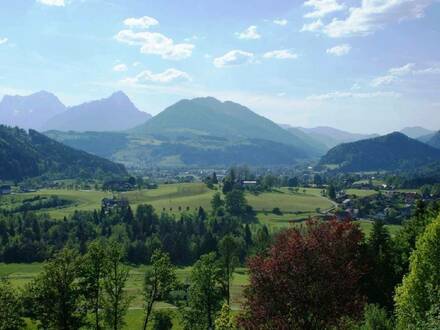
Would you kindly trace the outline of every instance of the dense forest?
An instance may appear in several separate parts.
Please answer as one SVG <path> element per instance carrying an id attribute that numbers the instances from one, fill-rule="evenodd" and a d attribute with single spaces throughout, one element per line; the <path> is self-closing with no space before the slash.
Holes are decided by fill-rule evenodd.
<path id="1" fill-rule="evenodd" d="M 338 164 L 339 170 L 347 172 L 388 170 L 391 171 L 413 169 L 426 164 L 436 162 L 440 160 L 440 150 L 419 141 L 410 138 L 401 133 L 396 132 L 384 136 L 350 143 L 341 144 L 335 147 L 322 157 L 320 163 L 321 165 L 330 164 Z"/>
<path id="2" fill-rule="evenodd" d="M 26 178 L 43 176 L 49 178 L 95 178 L 97 179 L 112 176 L 124 176 L 128 174 L 123 166 L 99 157 L 91 155 L 85 152 L 76 150 L 55 141 L 33 130 L 26 131 L 18 128 L 12 128 L 0 125 L 0 180 L 22 180 Z"/>

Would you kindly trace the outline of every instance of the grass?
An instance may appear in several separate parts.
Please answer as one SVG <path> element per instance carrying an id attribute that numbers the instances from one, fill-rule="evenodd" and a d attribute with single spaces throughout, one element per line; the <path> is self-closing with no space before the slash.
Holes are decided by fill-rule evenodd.
<path id="1" fill-rule="evenodd" d="M 128 293 L 132 298 L 129 310 L 126 317 L 127 329 L 141 329 L 144 315 L 143 311 L 142 290 L 144 273 L 148 266 L 138 266 L 136 267 L 130 266 L 129 278 L 127 282 L 126 289 Z M 7 276 L 13 286 L 17 288 L 21 289 L 43 270 L 43 263 L 21 264 L 8 264 L 0 263 L 0 277 Z M 245 268 L 238 268 L 234 274 L 231 289 L 231 307 L 234 311 L 238 311 L 241 305 L 244 286 L 248 284 L 248 276 Z M 182 329 L 180 318 L 175 306 L 170 305 L 159 301 L 155 306 L 156 309 L 166 309 L 171 313 L 174 325 L 173 329 Z M 187 282 L 191 271 L 191 267 L 177 268 L 177 276 L 180 282 Z M 29 321 L 28 329 L 36 329 L 36 326 Z"/>
<path id="2" fill-rule="evenodd" d="M 368 220 L 360 220 L 354 222 L 358 223 L 363 233 L 368 237 L 372 230 L 374 221 Z M 401 225 L 385 225 L 385 228 L 387 228 L 391 236 L 395 236 L 402 227 Z"/>
<path id="3" fill-rule="evenodd" d="M 378 193 L 378 192 L 374 190 L 364 189 L 348 189 L 347 188 L 346 193 L 350 195 L 355 195 L 358 197 L 365 197 L 374 195 Z"/>
<path id="4" fill-rule="evenodd" d="M 159 212 L 165 211 L 176 215 L 187 210 L 197 210 L 200 206 L 209 211 L 211 208 L 210 202 L 216 190 L 208 189 L 204 183 L 184 183 L 180 184 L 159 185 L 159 189 L 131 191 L 117 194 L 127 199 L 130 203 L 133 209 L 142 204 L 151 204 Z M 258 212 L 271 212 L 273 208 L 278 207 L 284 213 L 290 213 L 295 214 L 299 212 L 306 213 L 311 215 L 316 213 L 317 208 L 324 210 L 332 207 L 332 203 L 327 199 L 320 195 L 320 189 L 306 188 L 308 189 L 302 189 L 298 192 L 291 191 L 286 188 L 281 188 L 272 192 L 267 192 L 256 195 L 247 193 L 246 197 L 250 205 Z M 14 198 L 18 200 L 32 197 L 36 195 L 45 196 L 57 195 L 61 198 L 69 200 L 74 203 L 66 207 L 43 210 L 56 219 L 60 219 L 71 214 L 76 210 L 83 211 L 91 211 L 100 208 L 101 200 L 106 197 L 112 197 L 113 193 L 92 190 L 88 191 L 80 190 L 50 189 L 46 189 L 33 193 L 14 195 Z M 266 216 L 264 220 L 271 221 Z"/>

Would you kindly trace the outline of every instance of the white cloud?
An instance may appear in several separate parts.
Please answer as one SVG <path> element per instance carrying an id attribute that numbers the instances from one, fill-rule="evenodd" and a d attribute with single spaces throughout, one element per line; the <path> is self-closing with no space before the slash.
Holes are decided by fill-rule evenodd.
<path id="1" fill-rule="evenodd" d="M 250 26 L 245 30 L 243 32 L 237 33 L 236 32 L 236 36 L 240 39 L 247 39 L 251 40 L 260 39 L 261 37 L 261 36 L 257 31 L 257 26 L 253 25 L 251 26 Z"/>
<path id="2" fill-rule="evenodd" d="M 332 47 L 326 50 L 326 53 L 331 55 L 338 56 L 342 56 L 348 54 L 351 50 L 351 46 L 348 44 L 343 44 Z"/>
<path id="3" fill-rule="evenodd" d="M 403 76 L 408 74 L 412 72 L 412 68 L 416 65 L 413 63 L 409 63 L 405 65 L 400 67 L 392 68 L 389 70 L 389 74 L 395 76 Z"/>
<path id="4" fill-rule="evenodd" d="M 0 36 L 0 45 L 4 44 L 8 42 L 8 38 L 1 38 Z"/>
<path id="5" fill-rule="evenodd" d="M 121 81 L 127 84 L 142 84 L 146 82 L 160 83 L 165 84 L 177 81 L 191 80 L 191 77 L 185 72 L 172 68 L 160 73 L 154 73 L 148 70 L 143 71 L 137 75 L 133 78 L 127 78 Z"/>
<path id="6" fill-rule="evenodd" d="M 425 10 L 434 0 L 362 0 L 361 7 L 354 7 L 350 8 L 350 12 L 347 18 L 343 19 L 335 19 L 330 23 L 324 27 L 323 31 L 329 36 L 334 38 L 358 36 L 365 36 L 373 33 L 378 30 L 383 29 L 387 24 L 395 22 L 400 22 L 407 19 L 415 19 L 423 17 Z"/>
<path id="7" fill-rule="evenodd" d="M 289 22 L 285 19 L 276 19 L 272 22 L 275 24 L 282 26 L 286 26 L 288 23 Z"/>
<path id="8" fill-rule="evenodd" d="M 120 72 L 124 72 L 128 70 L 128 68 L 126 64 L 118 64 L 113 67 L 113 71 Z"/>
<path id="9" fill-rule="evenodd" d="M 52 6 L 56 6 L 61 7 L 66 5 L 65 0 L 38 0 L 36 1 L 44 5 Z"/>
<path id="10" fill-rule="evenodd" d="M 132 28 L 138 27 L 136 28 L 143 28 L 147 29 L 151 27 L 152 26 L 158 25 L 159 23 L 155 18 L 147 16 L 142 16 L 144 17 L 136 18 L 129 18 L 125 19 L 123 23 L 127 26 L 128 26 Z"/>
<path id="11" fill-rule="evenodd" d="M 359 83 L 354 83 L 351 88 L 351 90 L 357 90 L 361 89 L 361 87 Z"/>
<path id="12" fill-rule="evenodd" d="M 400 77 L 413 73 L 413 67 L 416 65 L 413 63 L 408 63 L 408 64 L 398 67 L 392 68 L 388 70 L 388 74 L 386 75 L 375 78 L 370 84 L 374 87 L 378 87 L 384 85 L 389 85 L 397 81 Z"/>
<path id="13" fill-rule="evenodd" d="M 345 9 L 345 5 L 341 4 L 338 3 L 337 0 L 309 0 L 304 3 L 304 6 L 309 7 L 311 7 L 315 10 L 304 15 L 305 18 L 322 18 L 328 15 L 329 14 L 340 11 Z"/>
<path id="14" fill-rule="evenodd" d="M 279 59 L 297 59 L 298 57 L 299 56 L 295 53 L 290 52 L 292 51 L 286 50 L 273 50 L 275 51 L 270 51 L 265 53 L 263 56 L 263 57 L 268 59 L 272 58 Z"/>
<path id="15" fill-rule="evenodd" d="M 315 21 L 307 24 L 304 24 L 300 32 L 312 32 L 320 30 L 324 25 L 322 21 L 319 19 Z"/>
<path id="16" fill-rule="evenodd" d="M 172 39 L 167 37 L 160 33 L 144 31 L 142 32 L 135 32 L 131 30 L 122 30 L 114 37 L 117 41 L 131 45 L 140 46 L 141 53 L 158 55 L 165 59 L 175 60 L 179 60 L 187 58 L 191 56 L 194 45 L 189 43 L 182 43 L 176 44 Z"/>
<path id="17" fill-rule="evenodd" d="M 390 75 L 384 75 L 386 76 L 381 76 L 374 79 L 373 80 L 371 84 L 373 87 L 377 87 L 385 85 L 389 85 L 393 83 L 398 79 L 396 76 Z"/>
<path id="18" fill-rule="evenodd" d="M 216 58 L 215 58 L 213 62 L 216 67 L 221 68 L 231 66 L 235 66 L 250 63 L 255 55 L 252 53 L 239 50 L 233 50 L 220 57 Z"/>
<path id="19" fill-rule="evenodd" d="M 429 75 L 436 74 L 440 74 L 440 65 L 436 66 L 434 66 L 423 69 L 415 70 L 414 69 L 413 74 L 420 75 L 426 74 Z"/>
<path id="20" fill-rule="evenodd" d="M 368 98 L 387 97 L 399 97 L 400 95 L 399 93 L 393 92 L 379 92 L 363 93 L 357 92 L 359 93 L 352 92 L 338 91 L 334 91 L 336 92 L 325 93 L 327 94 L 313 95 L 306 98 L 309 100 L 317 100 L 317 101 L 337 99 L 346 98 L 357 98 L 364 99 Z"/>

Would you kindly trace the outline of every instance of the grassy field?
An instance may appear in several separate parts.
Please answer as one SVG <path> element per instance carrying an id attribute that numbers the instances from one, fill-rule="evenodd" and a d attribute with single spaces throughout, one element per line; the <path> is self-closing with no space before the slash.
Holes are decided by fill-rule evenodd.
<path id="1" fill-rule="evenodd" d="M 364 234 L 367 236 L 369 235 L 373 227 L 373 221 L 367 220 L 362 220 L 358 221 L 354 221 L 359 224 L 360 227 Z M 388 230 L 391 236 L 395 236 L 397 233 L 402 227 L 401 225 L 385 225 L 385 226 Z"/>
<path id="2" fill-rule="evenodd" d="M 147 266 L 141 266 L 139 267 L 130 267 L 130 275 L 127 284 L 126 289 L 128 293 L 132 298 L 131 304 L 126 319 L 127 325 L 126 329 L 140 329 L 143 321 L 143 310 L 142 291 L 144 274 Z M 0 277 L 7 276 L 13 286 L 17 288 L 24 288 L 26 284 L 32 280 L 43 268 L 43 264 L 39 263 L 25 264 L 6 264 L 0 263 Z M 241 305 L 243 288 L 248 282 L 248 277 L 245 268 L 239 268 L 234 275 L 231 288 L 232 302 L 231 306 L 233 310 L 238 311 Z M 159 302 L 155 305 L 157 309 L 167 309 L 173 314 L 174 329 L 180 329 L 180 322 L 176 307 L 168 304 Z M 187 282 L 191 271 L 191 267 L 177 268 L 177 276 L 180 282 Z M 29 324 L 29 329 L 36 329 L 35 325 Z"/>
<path id="3" fill-rule="evenodd" d="M 209 189 L 203 183 L 188 183 L 186 184 L 178 184 L 160 185 L 158 189 L 130 191 L 118 194 L 128 200 L 133 208 L 140 204 L 151 204 L 159 212 L 165 211 L 170 213 L 177 214 L 186 210 L 197 210 L 200 206 L 207 210 L 211 209 L 210 201 L 216 191 Z M 273 219 L 268 215 L 276 206 L 288 217 L 297 219 L 300 213 L 302 218 L 315 214 L 317 209 L 325 210 L 332 207 L 332 203 L 320 194 L 320 189 L 300 189 L 298 193 L 285 188 L 257 195 L 246 193 L 247 200 L 257 212 L 265 213 L 262 219 L 269 224 Z M 69 200 L 74 203 L 66 207 L 44 210 L 55 218 L 61 219 L 77 210 L 91 211 L 100 208 L 101 200 L 106 197 L 113 197 L 112 193 L 90 190 L 91 191 L 46 189 L 33 193 L 20 194 L 9 197 L 17 202 L 37 195 L 46 196 L 56 195 L 63 199 Z M 274 223 L 278 222 L 274 217 Z"/>

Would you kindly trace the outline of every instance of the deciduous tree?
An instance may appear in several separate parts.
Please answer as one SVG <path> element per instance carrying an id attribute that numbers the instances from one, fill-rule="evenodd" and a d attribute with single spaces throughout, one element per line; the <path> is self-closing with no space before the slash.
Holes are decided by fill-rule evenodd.
<path id="1" fill-rule="evenodd" d="M 221 307 L 223 299 L 223 279 L 222 268 L 214 253 L 210 253 L 202 256 L 194 265 L 190 277 L 190 285 L 188 295 L 188 304 L 183 310 L 184 321 L 186 329 L 197 330 L 214 329 L 214 321 Z"/>
<path id="2" fill-rule="evenodd" d="M 363 234 L 357 226 L 349 222 L 333 222 L 321 223 L 312 221 L 307 223 L 306 227 L 302 229 L 288 229 L 280 234 L 266 256 L 255 256 L 249 262 L 250 284 L 245 293 L 246 302 L 244 306 L 244 313 L 240 318 L 240 326 L 251 329 L 322 329 L 338 324 L 339 319 L 344 316 L 355 316 L 359 314 L 362 308 L 364 300 L 359 291 L 360 283 L 363 273 L 360 257 Z"/>
<path id="3" fill-rule="evenodd" d="M 8 280 L 0 278 L 0 330 L 15 330 L 24 329 L 25 324 L 22 318 L 23 311 L 19 295 Z"/>
<path id="4" fill-rule="evenodd" d="M 144 289 L 145 317 L 143 329 L 146 330 L 153 308 L 154 303 L 159 300 L 167 298 L 171 291 L 176 285 L 177 280 L 174 267 L 171 263 L 169 255 L 161 250 L 156 250 L 151 259 L 151 268 L 148 269 L 145 275 L 144 285 Z"/>
<path id="5" fill-rule="evenodd" d="M 440 328 L 439 312 L 440 305 L 440 218 L 437 218 L 434 222 L 427 226 L 424 232 L 417 241 L 416 248 L 412 254 L 410 259 L 409 274 L 405 276 L 402 284 L 396 289 L 396 310 L 398 325 L 399 329 L 429 329 L 427 321 L 432 328 Z"/>
<path id="6" fill-rule="evenodd" d="M 124 290 L 128 277 L 128 269 L 121 264 L 124 256 L 124 252 L 122 246 L 116 242 L 112 242 L 109 246 L 107 257 L 109 264 L 109 270 L 104 280 L 104 288 L 105 294 L 103 299 L 104 313 L 104 323 L 108 329 L 117 330 L 122 329 L 125 323 L 124 321 L 124 317 L 129 307 L 130 299 Z"/>

